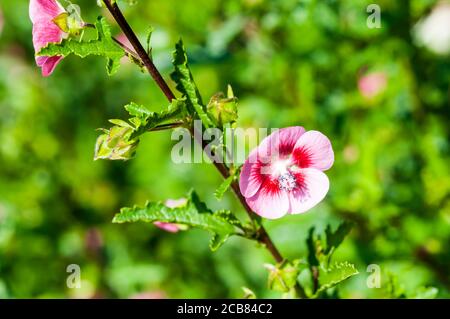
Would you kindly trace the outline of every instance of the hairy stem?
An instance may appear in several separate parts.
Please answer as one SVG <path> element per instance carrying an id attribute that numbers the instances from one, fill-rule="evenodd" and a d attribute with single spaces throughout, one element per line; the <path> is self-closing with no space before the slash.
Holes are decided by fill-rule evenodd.
<path id="1" fill-rule="evenodd" d="M 113 3 L 109 0 L 103 0 L 105 5 L 133 47 L 135 51 L 153 79 L 157 84 L 170 103 L 176 97 L 168 85 L 163 78 L 139 40 L 116 3 Z M 284 259 L 280 252 L 274 244 L 269 235 L 263 226 L 259 225 L 257 237 L 258 241 L 264 245 L 272 255 L 277 262 L 282 262 Z M 233 182 L 231 186 L 235 194 L 244 208 L 251 220 L 256 224 L 257 218 L 246 202 L 245 199 L 241 193 L 237 182 Z M 211 154 L 207 154 L 212 160 L 212 162 L 224 178 L 228 178 L 230 174 L 229 170 L 224 163 L 219 163 L 212 158 Z M 200 134 L 195 134 L 195 128 L 190 129 L 191 134 L 204 149 L 205 146 Z M 296 291 L 300 297 L 306 297 L 303 289 L 297 282 Z"/>

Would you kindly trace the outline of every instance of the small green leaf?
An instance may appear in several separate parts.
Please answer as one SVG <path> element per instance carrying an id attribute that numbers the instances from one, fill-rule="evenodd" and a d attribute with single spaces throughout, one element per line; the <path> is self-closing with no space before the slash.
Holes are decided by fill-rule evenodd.
<path id="1" fill-rule="evenodd" d="M 142 221 L 145 222 L 163 222 L 181 224 L 206 230 L 212 234 L 212 238 L 210 244 L 211 250 L 216 251 L 231 235 L 241 234 L 240 229 L 233 223 L 229 221 L 231 213 L 222 211 L 217 212 L 213 212 L 207 208 L 205 204 L 201 202 L 195 192 L 191 192 L 188 197 L 187 204 L 181 207 L 172 208 L 168 207 L 161 202 L 147 202 L 144 207 L 122 208 L 120 213 L 115 216 L 113 220 L 114 223 L 126 223 Z"/>
<path id="2" fill-rule="evenodd" d="M 214 197 L 215 196 L 217 200 L 221 200 L 224 194 L 229 188 L 235 179 L 235 175 L 231 175 L 221 183 L 221 184 L 216 190 L 214 193 Z"/>
<path id="3" fill-rule="evenodd" d="M 90 55 L 104 56 L 107 60 L 107 69 L 108 75 L 112 75 L 117 72 L 120 65 L 120 60 L 125 54 L 122 48 L 113 41 L 110 28 L 105 18 L 99 17 L 95 25 L 97 32 L 97 39 L 89 41 L 81 41 L 71 38 L 62 40 L 61 43 L 50 43 L 37 54 L 39 56 L 61 56 L 66 57 L 72 54 L 76 55 L 82 58 L 84 58 Z"/>
<path id="4" fill-rule="evenodd" d="M 339 262 L 341 263 L 336 263 L 326 269 L 320 267 L 319 276 L 319 287 L 315 295 L 317 296 L 321 292 L 325 290 L 333 287 L 337 285 L 347 279 L 359 273 L 353 264 L 346 262 Z"/>
<path id="5" fill-rule="evenodd" d="M 198 89 L 195 83 L 191 72 L 188 65 L 188 59 L 182 40 L 181 40 L 176 44 L 176 48 L 173 54 L 173 64 L 175 69 L 171 75 L 172 80 L 176 83 L 176 87 L 186 100 L 187 108 L 190 114 L 200 119 L 205 127 L 208 128 L 215 127 L 213 122 L 206 112 L 206 109 L 202 101 L 202 99 Z"/>
<path id="6" fill-rule="evenodd" d="M 132 102 L 132 103 L 129 104 L 125 106 L 126 111 L 132 116 L 136 117 L 143 118 L 152 114 L 152 112 L 148 110 L 145 106 L 137 105 L 137 104 Z"/>

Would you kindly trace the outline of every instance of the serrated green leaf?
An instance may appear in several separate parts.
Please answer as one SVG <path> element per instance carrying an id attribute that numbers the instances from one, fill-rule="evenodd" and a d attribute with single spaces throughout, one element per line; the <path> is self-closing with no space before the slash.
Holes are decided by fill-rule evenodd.
<path id="1" fill-rule="evenodd" d="M 111 30 L 105 18 L 99 17 L 95 25 L 97 32 L 97 39 L 89 41 L 81 41 L 71 38 L 62 40 L 60 43 L 51 43 L 47 46 L 41 49 L 37 56 L 61 56 L 66 57 L 72 54 L 76 55 L 82 58 L 84 58 L 90 55 L 104 56 L 107 60 L 107 69 L 108 75 L 113 75 L 118 69 L 120 65 L 120 60 L 125 54 L 124 50 L 114 42 L 111 34 Z"/>
<path id="2" fill-rule="evenodd" d="M 346 262 L 339 262 L 341 263 L 336 263 L 332 265 L 328 268 L 324 269 L 320 266 L 319 275 L 319 287 L 315 295 L 317 296 L 321 292 L 325 290 L 333 287 L 337 285 L 347 279 L 359 273 L 353 264 Z"/>
<path id="3" fill-rule="evenodd" d="M 114 223 L 126 223 L 143 221 L 144 222 L 163 222 L 181 224 L 206 230 L 213 235 L 210 244 L 211 249 L 215 251 L 232 235 L 240 234 L 240 229 L 232 223 L 228 221 L 229 213 L 224 214 L 224 211 L 214 212 L 208 209 L 204 203 L 202 203 L 195 192 L 191 192 L 188 197 L 187 204 L 181 207 L 172 208 L 168 207 L 161 202 L 147 202 L 144 207 L 122 208 L 120 213 L 115 216 L 113 220 Z"/>
<path id="4" fill-rule="evenodd" d="M 133 102 L 131 102 L 131 103 L 125 106 L 126 111 L 132 116 L 137 117 L 143 118 L 144 117 L 149 116 L 154 112 L 152 112 L 145 107 L 146 106 L 139 105 Z"/>
<path id="5" fill-rule="evenodd" d="M 208 128 L 214 127 L 214 123 L 208 115 L 200 94 L 188 65 L 188 59 L 182 40 L 180 40 L 176 45 L 173 55 L 173 64 L 175 69 L 171 75 L 172 80 L 176 83 L 176 87 L 179 92 L 182 93 L 186 100 L 187 107 L 191 115 L 200 119 L 205 127 Z"/>
<path id="6" fill-rule="evenodd" d="M 230 176 L 222 182 L 220 186 L 218 187 L 214 193 L 214 197 L 215 196 L 217 200 L 221 200 L 224 194 L 229 188 L 233 182 L 235 178 L 235 176 L 233 175 L 231 176 Z"/>

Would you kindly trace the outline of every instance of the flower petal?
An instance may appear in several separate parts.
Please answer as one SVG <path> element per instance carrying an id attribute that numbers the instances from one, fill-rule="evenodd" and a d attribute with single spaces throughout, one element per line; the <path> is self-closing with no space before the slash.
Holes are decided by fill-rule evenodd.
<path id="1" fill-rule="evenodd" d="M 251 197 L 260 189 L 262 181 L 261 174 L 261 166 L 257 158 L 257 149 L 255 149 L 246 160 L 243 166 L 240 174 L 239 185 L 241 193 L 245 197 Z"/>
<path id="2" fill-rule="evenodd" d="M 329 189 L 329 179 L 322 171 L 311 168 L 304 169 L 301 169 L 299 172 L 295 173 L 297 180 L 301 187 L 295 189 L 289 193 L 289 200 L 290 204 L 289 211 L 290 214 L 299 214 L 307 211 L 315 206 L 324 199 Z"/>
<path id="3" fill-rule="evenodd" d="M 41 21 L 34 24 L 33 27 L 33 43 L 36 54 L 44 47 L 49 43 L 59 43 L 64 38 L 65 34 L 57 25 L 50 21 Z"/>
<path id="4" fill-rule="evenodd" d="M 255 213 L 265 218 L 272 219 L 276 219 L 286 215 L 289 209 L 289 201 L 288 194 L 284 191 L 279 190 L 275 191 L 269 190 L 263 186 L 253 197 L 246 198 L 246 202 Z"/>
<path id="5" fill-rule="evenodd" d="M 30 0 L 29 11 L 30 18 L 33 23 L 40 21 L 50 21 L 60 14 L 66 11 L 64 9 L 57 0 Z"/>
<path id="6" fill-rule="evenodd" d="M 51 75 L 56 67 L 63 58 L 63 57 L 58 56 L 50 57 L 42 56 L 44 57 L 36 57 L 36 64 L 42 68 L 42 74 L 45 78 Z"/>
<path id="7" fill-rule="evenodd" d="M 293 161 L 301 168 L 315 168 L 322 171 L 330 169 L 334 162 L 334 155 L 331 143 L 325 135 L 317 131 L 308 131 L 302 135 L 295 145 L 293 153 Z"/>
<path id="8" fill-rule="evenodd" d="M 168 232 L 175 233 L 179 231 L 180 230 L 178 226 L 178 225 L 170 223 L 162 222 L 154 222 L 153 224 L 159 228 Z"/>
<path id="9" fill-rule="evenodd" d="M 270 156 L 275 156 L 279 154 L 286 155 L 291 153 L 300 137 L 305 133 L 305 128 L 298 126 L 293 127 L 283 128 L 274 132 L 268 136 L 264 139 L 262 141 L 258 147 L 258 155 L 263 157 Z"/>

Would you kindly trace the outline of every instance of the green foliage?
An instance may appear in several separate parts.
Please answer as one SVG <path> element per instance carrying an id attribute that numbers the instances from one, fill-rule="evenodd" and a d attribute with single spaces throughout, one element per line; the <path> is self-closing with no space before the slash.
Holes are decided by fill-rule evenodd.
<path id="1" fill-rule="evenodd" d="M 183 96 L 186 100 L 187 107 L 191 115 L 195 118 L 199 118 L 207 129 L 208 128 L 214 127 L 214 123 L 208 115 L 202 101 L 200 93 L 194 81 L 193 76 L 188 65 L 188 57 L 181 39 L 176 45 L 173 55 L 173 64 L 175 69 L 171 75 L 172 80 L 176 83 L 176 87 L 179 92 L 183 94 Z"/>
<path id="2" fill-rule="evenodd" d="M 96 144 L 94 159 L 123 160 L 128 160 L 134 157 L 139 141 L 139 137 L 146 132 L 151 130 L 161 124 L 171 120 L 182 119 L 185 115 L 185 105 L 183 100 L 173 100 L 166 110 L 159 112 L 151 112 L 146 107 L 132 103 L 125 106 L 125 108 L 132 117 L 127 122 L 119 119 L 113 119 L 109 121 L 116 125 L 108 130 L 102 129 L 104 133 L 98 137 Z"/>
<path id="3" fill-rule="evenodd" d="M 323 266 L 320 267 L 318 280 L 319 286 L 316 292 L 315 291 L 315 296 L 317 296 L 322 292 L 339 284 L 345 280 L 359 273 L 358 272 L 354 265 L 347 262 L 341 262 L 339 263 L 335 263 L 327 268 L 322 268 Z"/>
<path id="4" fill-rule="evenodd" d="M 230 236 L 235 235 L 242 234 L 242 227 L 237 223 L 237 219 L 229 212 L 225 211 L 219 211 L 213 212 L 207 208 L 205 204 L 201 202 L 196 193 L 193 191 L 189 194 L 187 204 L 183 206 L 175 208 L 168 207 L 161 202 L 148 202 L 142 207 L 136 206 L 132 208 L 122 208 L 120 213 L 115 216 L 113 220 L 114 223 L 132 223 L 141 221 L 146 222 L 163 222 L 181 224 L 206 230 L 210 232 L 213 236 L 210 242 L 210 248 L 214 251 L 218 249 Z"/>
<path id="5" fill-rule="evenodd" d="M 316 297 L 326 290 L 335 286 L 358 273 L 354 265 L 347 262 L 331 263 L 331 259 L 335 249 L 337 249 L 351 229 L 351 224 L 347 222 L 343 222 L 333 231 L 331 230 L 331 226 L 328 224 L 322 236 L 315 233 L 315 227 L 310 228 L 306 242 L 308 249 L 308 261 L 313 283 L 313 287 L 312 291 L 313 297 Z M 323 235 L 324 240 L 321 239 Z"/>
<path id="6" fill-rule="evenodd" d="M 80 41 L 73 38 L 65 39 L 60 43 L 51 43 L 44 48 L 42 48 L 38 54 L 40 56 L 61 56 L 66 57 L 72 54 L 76 55 L 82 58 L 84 58 L 90 55 L 104 56 L 107 60 L 107 69 L 108 75 L 112 75 L 117 72 L 120 65 L 120 60 L 125 54 L 123 49 L 115 43 L 112 37 L 111 30 L 105 18 L 99 17 L 95 25 L 97 33 L 97 39 L 88 41 Z"/>

